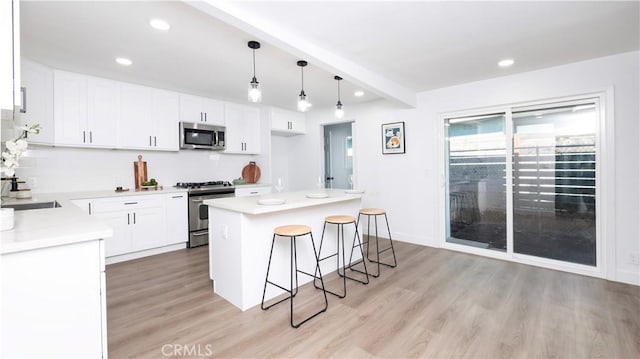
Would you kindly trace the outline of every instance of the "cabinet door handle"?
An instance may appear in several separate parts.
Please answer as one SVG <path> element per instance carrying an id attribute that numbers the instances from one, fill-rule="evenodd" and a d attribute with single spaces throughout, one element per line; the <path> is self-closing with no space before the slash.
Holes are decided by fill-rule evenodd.
<path id="1" fill-rule="evenodd" d="M 20 89 L 22 97 L 22 105 L 20 111 L 20 113 L 26 113 L 27 111 L 27 91 L 26 87 L 21 87 Z"/>
<path id="2" fill-rule="evenodd" d="M 133 223 L 136 224 L 136 214 L 134 211 L 133 216 Z"/>
<path id="3" fill-rule="evenodd" d="M 130 215 L 131 214 L 127 213 L 127 217 L 128 225 L 130 225 Z"/>
<path id="4" fill-rule="evenodd" d="M 203 112 L 200 112 L 200 120 L 202 123 L 203 119 Z"/>
<path id="5" fill-rule="evenodd" d="M 157 147 L 157 138 L 158 137 L 154 136 L 154 146 Z"/>
<path id="6" fill-rule="evenodd" d="M 91 215 L 92 213 L 92 208 L 91 203 L 88 203 L 89 214 Z"/>
<path id="7" fill-rule="evenodd" d="M 178 195 L 180 196 L 173 196 L 170 198 L 181 198 L 185 197 L 182 195 Z"/>
<path id="8" fill-rule="evenodd" d="M 207 112 L 204 112 L 204 121 L 207 122 Z"/>
<path id="9" fill-rule="evenodd" d="M 152 146 L 152 136 L 149 136 L 149 146 Z"/>
<path id="10" fill-rule="evenodd" d="M 92 131 L 89 131 L 90 138 L 89 136 L 90 140 L 90 143 L 92 143 Z"/>
<path id="11" fill-rule="evenodd" d="M 86 143 L 86 131 L 83 131 L 83 143 Z"/>
<path id="12" fill-rule="evenodd" d="M 138 202 L 125 202 L 124 205 L 129 205 L 138 204 Z"/>

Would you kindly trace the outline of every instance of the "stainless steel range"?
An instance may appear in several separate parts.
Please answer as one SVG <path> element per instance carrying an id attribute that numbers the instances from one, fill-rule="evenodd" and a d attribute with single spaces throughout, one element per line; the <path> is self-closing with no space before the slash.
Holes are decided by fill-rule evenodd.
<path id="1" fill-rule="evenodd" d="M 208 244 L 208 230 L 209 226 L 208 211 L 208 206 L 202 203 L 204 200 L 216 198 L 231 197 L 235 197 L 235 187 L 230 183 L 226 181 L 211 181 L 207 182 L 178 182 L 175 187 L 188 189 L 189 204 L 188 205 L 189 229 L 189 240 L 188 244 L 189 248 Z"/>

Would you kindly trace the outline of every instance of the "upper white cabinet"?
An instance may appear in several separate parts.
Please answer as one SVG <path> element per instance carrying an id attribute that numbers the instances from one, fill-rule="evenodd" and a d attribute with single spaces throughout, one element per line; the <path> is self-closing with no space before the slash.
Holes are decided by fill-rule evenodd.
<path id="1" fill-rule="evenodd" d="M 179 102 L 177 93 L 141 86 L 122 83 L 121 88 L 122 103 L 119 130 L 119 147 L 124 148 L 178 151 L 178 136 Z"/>
<path id="2" fill-rule="evenodd" d="M 303 113 L 292 111 L 276 108 L 270 108 L 266 111 L 269 114 L 271 122 L 271 130 L 272 134 L 279 135 L 288 136 L 304 134 L 306 133 L 306 121 Z"/>
<path id="3" fill-rule="evenodd" d="M 20 89 L 21 84 L 20 77 L 20 0 L 4 0 L 0 2 L 0 109 L 4 109 L 14 111 L 14 106 L 20 106 L 21 102 Z"/>
<path id="4" fill-rule="evenodd" d="M 116 147 L 117 127 L 120 104 L 120 94 L 118 82 L 95 78 L 83 75 L 54 70 L 54 102 L 55 144 L 88 147 L 103 147 L 112 148 Z"/>
<path id="5" fill-rule="evenodd" d="M 88 77 L 87 84 L 87 88 L 88 92 L 87 97 L 87 120 L 88 144 L 91 146 L 114 148 L 117 142 L 117 126 L 119 122 L 119 109 L 121 104 L 120 89 L 120 83 L 114 81 L 92 77 Z"/>
<path id="6" fill-rule="evenodd" d="M 260 110 L 253 107 L 230 103 L 225 103 L 224 109 L 225 111 L 226 137 L 226 148 L 225 153 L 244 154 L 260 154 Z"/>
<path id="7" fill-rule="evenodd" d="M 23 89 L 23 103 L 21 109 L 21 115 L 16 123 L 18 126 L 27 125 L 40 124 L 40 134 L 28 133 L 28 139 L 29 143 L 37 144 L 52 145 L 54 142 L 54 134 L 53 73 L 53 69 L 47 67 L 40 64 L 23 59 L 21 68 L 22 74 L 21 78 Z"/>
<path id="8" fill-rule="evenodd" d="M 153 121 L 153 127 L 154 145 L 155 149 L 177 151 L 179 150 L 179 95 L 173 92 L 155 89 L 151 90 L 151 117 Z"/>
<path id="9" fill-rule="evenodd" d="M 225 125 L 224 108 L 224 103 L 220 101 L 195 96 L 180 94 L 180 121 L 187 122 L 198 123 L 200 122 L 212 125 Z"/>
<path id="10" fill-rule="evenodd" d="M 151 89 L 146 87 L 127 84 L 121 84 L 121 97 L 120 120 L 118 135 L 120 147 L 133 149 L 150 148 L 154 146 L 153 131 L 153 123 L 151 115 Z"/>

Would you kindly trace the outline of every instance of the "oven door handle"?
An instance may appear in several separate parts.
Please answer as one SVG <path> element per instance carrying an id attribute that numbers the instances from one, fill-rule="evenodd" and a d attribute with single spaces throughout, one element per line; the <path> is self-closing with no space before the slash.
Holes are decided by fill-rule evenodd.
<path id="1" fill-rule="evenodd" d="M 200 203 L 198 202 L 202 202 L 205 200 L 201 199 L 191 199 L 192 202 L 196 202 Z"/>
<path id="2" fill-rule="evenodd" d="M 191 235 L 196 236 L 203 236 L 208 234 L 208 229 L 205 230 L 197 232 L 191 232 Z"/>

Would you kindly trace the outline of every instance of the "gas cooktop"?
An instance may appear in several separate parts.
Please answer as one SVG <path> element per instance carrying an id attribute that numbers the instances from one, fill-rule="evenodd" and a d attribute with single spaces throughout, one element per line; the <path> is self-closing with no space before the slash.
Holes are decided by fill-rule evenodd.
<path id="1" fill-rule="evenodd" d="M 226 181 L 209 181 L 205 182 L 178 182 L 174 187 L 188 189 L 190 193 L 194 193 L 209 192 L 213 193 L 218 192 L 234 192 L 235 188 L 230 182 Z"/>

